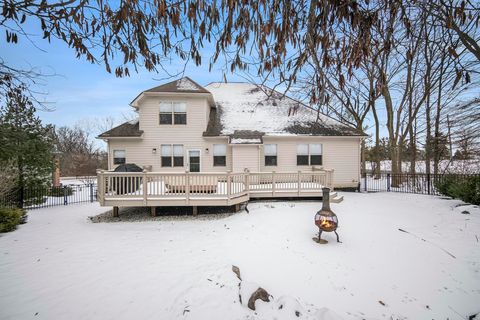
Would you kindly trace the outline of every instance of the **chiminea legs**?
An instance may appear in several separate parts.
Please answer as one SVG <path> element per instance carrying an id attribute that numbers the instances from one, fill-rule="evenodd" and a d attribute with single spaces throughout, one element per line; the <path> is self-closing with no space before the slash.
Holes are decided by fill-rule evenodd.
<path id="1" fill-rule="evenodd" d="M 323 239 L 321 239 L 322 231 L 320 228 L 319 231 L 318 239 L 316 239 L 317 242 L 321 244 L 325 244 L 329 242 L 328 241 Z M 315 241 L 315 238 L 314 239 Z"/>
<path id="2" fill-rule="evenodd" d="M 328 241 L 323 239 L 321 239 L 321 237 L 323 230 L 319 229 L 319 232 L 318 237 L 316 240 L 314 237 L 314 241 L 315 240 L 319 243 L 324 244 L 328 243 Z M 335 233 L 337 240 L 338 243 L 342 243 L 339 239 L 339 234 L 335 231 L 337 230 L 332 231 Z"/>
<path id="3" fill-rule="evenodd" d="M 339 241 L 339 236 L 337 232 L 336 233 L 336 229 L 334 232 L 336 235 L 338 244 L 339 243 L 341 243 L 340 239 Z"/>

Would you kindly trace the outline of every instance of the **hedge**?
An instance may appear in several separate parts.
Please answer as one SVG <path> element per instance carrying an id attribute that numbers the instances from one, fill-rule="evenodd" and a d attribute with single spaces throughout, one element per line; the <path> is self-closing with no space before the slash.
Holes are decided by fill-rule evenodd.
<path id="1" fill-rule="evenodd" d="M 26 222 L 26 214 L 24 210 L 16 208 L 10 208 L 0 207 L 0 233 L 12 231 L 16 229 L 17 225 Z"/>
<path id="2" fill-rule="evenodd" d="M 435 183 L 436 188 L 441 194 L 462 200 L 467 203 L 479 205 L 480 203 L 480 175 L 463 176 L 445 175 L 442 180 Z"/>

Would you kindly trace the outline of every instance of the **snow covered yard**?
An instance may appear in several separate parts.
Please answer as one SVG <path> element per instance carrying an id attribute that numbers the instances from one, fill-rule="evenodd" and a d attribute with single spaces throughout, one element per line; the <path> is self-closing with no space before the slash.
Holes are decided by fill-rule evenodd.
<path id="1" fill-rule="evenodd" d="M 480 311 L 480 209 L 472 206 L 457 206 L 459 201 L 419 195 L 387 193 L 362 194 L 344 193 L 345 201 L 331 206 L 340 220 L 339 234 L 343 243 L 335 243 L 333 234 L 323 234 L 330 242 L 324 246 L 311 241 L 317 230 L 313 222 L 314 214 L 322 204 L 318 202 L 256 202 L 249 205 L 250 213 L 243 212 L 219 219 L 170 220 L 138 222 L 92 223 L 87 217 L 107 211 L 96 204 L 61 206 L 29 211 L 29 222 L 14 232 L 0 236 L 0 319 L 336 319 L 464 319 Z M 255 313 L 239 302 L 239 281 L 232 271 L 232 265 L 239 266 L 242 278 L 243 304 L 248 298 L 246 291 L 262 286 L 273 296 L 270 303 L 257 300 Z M 471 214 L 461 214 L 465 209 Z"/>

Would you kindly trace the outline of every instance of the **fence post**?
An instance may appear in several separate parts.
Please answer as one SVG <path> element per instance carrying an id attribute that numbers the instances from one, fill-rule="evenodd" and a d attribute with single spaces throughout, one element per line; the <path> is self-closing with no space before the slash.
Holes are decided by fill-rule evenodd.
<path id="1" fill-rule="evenodd" d="M 23 208 L 24 206 L 24 196 L 25 198 L 24 190 L 24 186 L 20 186 L 19 191 L 18 204 L 19 208 Z"/>
<path id="2" fill-rule="evenodd" d="M 90 183 L 90 202 L 92 202 L 93 204 L 94 200 L 93 185 L 93 183 Z"/>
<path id="3" fill-rule="evenodd" d="M 64 205 L 68 205 L 67 190 L 67 186 L 63 186 L 64 203 Z"/>
<path id="4" fill-rule="evenodd" d="M 387 173 L 387 191 L 390 192 L 391 185 L 390 181 L 392 180 L 390 180 L 391 176 L 390 173 Z"/>
<path id="5" fill-rule="evenodd" d="M 427 185 L 428 195 L 432 194 L 431 193 L 430 186 L 431 178 L 430 173 L 427 173 Z"/>
<path id="6" fill-rule="evenodd" d="M 367 192 L 367 176 L 366 172 L 363 173 L 364 179 L 364 191 Z"/>

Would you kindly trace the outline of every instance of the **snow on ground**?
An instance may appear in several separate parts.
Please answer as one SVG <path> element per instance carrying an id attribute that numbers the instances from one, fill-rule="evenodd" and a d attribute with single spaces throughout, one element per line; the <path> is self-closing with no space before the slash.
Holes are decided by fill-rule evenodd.
<path id="1" fill-rule="evenodd" d="M 85 176 L 81 177 L 61 177 L 60 180 L 61 184 L 65 186 L 78 186 L 76 185 L 82 186 L 87 185 L 92 183 L 95 184 L 97 183 L 97 177 L 95 176 Z"/>
<path id="2" fill-rule="evenodd" d="M 475 159 L 471 160 L 441 160 L 439 163 L 439 167 L 440 173 L 444 173 L 471 174 L 476 174 L 480 173 L 480 159 Z M 381 172 L 391 172 L 391 160 L 385 160 L 380 162 Z M 417 161 L 415 167 L 417 173 L 426 173 L 426 161 Z M 410 162 L 405 160 L 402 164 L 402 172 L 408 173 L 410 169 Z M 366 167 L 368 171 L 374 170 L 375 163 L 366 161 Z M 431 171 L 433 174 L 433 161 L 431 161 Z"/>
<path id="3" fill-rule="evenodd" d="M 480 311 L 480 208 L 471 206 L 455 206 L 462 202 L 420 195 L 385 193 L 364 194 L 344 193 L 345 201 L 331 206 L 340 219 L 339 233 L 343 243 L 335 243 L 333 234 L 325 234 L 330 243 L 321 246 L 311 240 L 317 231 L 313 223 L 314 215 L 320 206 L 320 202 L 256 202 L 249 205 L 250 213 L 243 212 L 222 218 L 181 220 L 166 217 L 160 221 L 104 223 L 91 223 L 88 217 L 107 211 L 96 204 L 83 204 L 34 210 L 29 212 L 29 222 L 13 232 L 0 236 L 0 319 L 324 319 L 462 319 Z M 231 269 L 233 264 L 240 268 L 242 279 L 242 292 L 261 286 L 273 296 L 270 303 L 257 301 L 257 311 L 253 312 L 239 302 L 239 281 Z M 461 214 L 465 209 L 471 214 Z"/>

